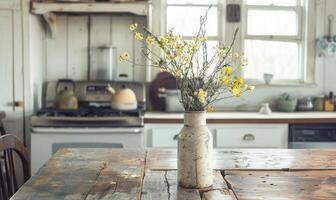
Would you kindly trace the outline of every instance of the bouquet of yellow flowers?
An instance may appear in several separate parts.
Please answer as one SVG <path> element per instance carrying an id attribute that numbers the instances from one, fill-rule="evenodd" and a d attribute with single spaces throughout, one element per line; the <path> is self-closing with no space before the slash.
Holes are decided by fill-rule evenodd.
<path id="1" fill-rule="evenodd" d="M 245 84 L 244 80 L 239 76 L 239 72 L 243 67 L 247 65 L 247 61 L 244 57 L 244 55 L 233 52 L 233 46 L 239 29 L 235 30 L 234 38 L 231 44 L 227 46 L 220 44 L 211 49 L 208 48 L 208 39 L 206 35 L 205 24 L 207 15 L 200 18 L 200 27 L 196 36 L 192 36 L 192 40 L 183 40 L 182 35 L 174 34 L 172 29 L 162 36 L 157 36 L 144 27 L 143 32 L 139 32 L 137 24 L 131 24 L 129 28 L 133 32 L 134 38 L 144 44 L 142 52 L 151 62 L 151 66 L 159 68 L 163 72 L 167 72 L 173 75 L 177 81 L 177 87 L 180 91 L 180 100 L 186 111 L 202 111 L 206 110 L 210 112 L 214 110 L 212 106 L 213 103 L 220 100 L 233 97 L 240 97 L 243 92 L 249 91 L 253 91 L 254 87 L 250 85 Z M 129 61 L 129 54 L 126 52 L 118 56 L 121 61 Z M 154 48 L 158 49 L 155 52 Z"/>

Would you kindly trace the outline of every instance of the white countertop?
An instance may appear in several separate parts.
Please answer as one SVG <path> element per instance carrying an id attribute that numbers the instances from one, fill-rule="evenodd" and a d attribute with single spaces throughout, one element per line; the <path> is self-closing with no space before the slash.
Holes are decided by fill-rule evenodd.
<path id="1" fill-rule="evenodd" d="M 336 112 L 299 112 L 289 113 L 275 112 L 269 115 L 264 115 L 257 112 L 214 112 L 212 113 L 207 113 L 207 119 L 336 119 Z M 183 119 L 183 113 L 177 113 L 155 112 L 146 112 L 144 116 L 146 120 L 147 119 Z"/>

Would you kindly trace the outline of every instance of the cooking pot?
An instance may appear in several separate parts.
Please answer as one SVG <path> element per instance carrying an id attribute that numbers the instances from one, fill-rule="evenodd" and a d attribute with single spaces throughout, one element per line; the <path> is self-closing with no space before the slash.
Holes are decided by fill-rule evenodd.
<path id="1" fill-rule="evenodd" d="M 129 88 L 124 84 L 122 84 L 120 88 L 116 90 L 109 85 L 108 84 L 107 91 L 110 92 L 112 95 L 112 100 L 111 105 L 113 109 L 120 110 L 134 110 L 138 107 L 136 95 L 135 95 L 134 91 Z"/>
<path id="2" fill-rule="evenodd" d="M 55 104 L 55 108 L 61 110 L 74 110 L 78 109 L 78 100 L 76 96 L 74 95 L 75 85 L 73 81 L 71 80 L 59 80 L 57 83 L 56 89 L 57 93 Z"/>
<path id="3" fill-rule="evenodd" d="M 179 98 L 181 91 L 177 89 L 171 89 L 159 88 L 158 91 L 159 92 L 158 95 L 159 98 L 164 98 L 165 106 L 165 111 L 168 112 L 184 112 L 185 109 L 184 108 Z"/>

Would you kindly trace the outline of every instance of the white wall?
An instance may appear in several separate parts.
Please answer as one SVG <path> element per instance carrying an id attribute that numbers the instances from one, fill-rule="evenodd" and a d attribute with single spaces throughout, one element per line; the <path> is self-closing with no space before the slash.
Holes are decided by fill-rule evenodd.
<path id="1" fill-rule="evenodd" d="M 30 71 L 32 94 L 34 98 L 33 105 L 34 111 L 41 107 L 42 89 L 43 85 L 44 67 L 43 69 L 45 59 L 44 48 L 44 41 L 45 36 L 44 25 L 42 18 L 34 15 L 30 15 L 29 20 L 29 35 L 30 35 L 29 39 L 30 65 L 32 70 Z"/>
<path id="2" fill-rule="evenodd" d="M 324 74 L 325 92 L 332 91 L 336 92 L 336 56 L 326 56 L 321 58 L 324 59 L 324 67 L 325 71 Z M 333 14 L 335 18 L 332 25 L 333 29 L 333 34 L 336 35 L 336 1 L 334 0 L 326 0 L 326 5 L 322 8 L 324 13 L 323 17 L 323 21 L 320 21 L 319 24 L 321 24 L 321 30 L 323 30 L 325 36 L 328 32 L 328 16 L 329 14 Z"/>

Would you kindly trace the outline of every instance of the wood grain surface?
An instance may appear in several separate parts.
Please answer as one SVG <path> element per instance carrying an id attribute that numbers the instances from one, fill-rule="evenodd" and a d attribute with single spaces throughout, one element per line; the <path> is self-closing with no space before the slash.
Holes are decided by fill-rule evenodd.
<path id="1" fill-rule="evenodd" d="M 311 199 L 326 200 L 336 199 L 336 150 L 298 150 L 276 149 L 258 150 L 254 149 L 214 150 L 214 161 L 216 170 L 214 170 L 214 183 L 212 187 L 203 189 L 189 189 L 178 187 L 176 165 L 176 150 L 150 149 L 146 150 L 114 149 L 63 149 L 58 152 L 13 196 L 12 200 L 32 199 L 37 200 L 47 199 L 60 200 L 91 200 L 116 199 L 120 200 L 131 199 L 154 200 L 152 199 L 183 200 L 257 200 L 263 199 L 272 200 L 286 199 L 295 200 Z"/>
<path id="2" fill-rule="evenodd" d="M 326 119 L 318 118 L 309 118 L 305 119 L 295 118 L 285 118 L 287 119 L 282 118 L 276 119 L 278 118 L 262 119 L 246 119 L 243 118 L 239 119 L 207 119 L 207 124 L 336 124 L 336 118 L 324 118 Z M 181 119 L 166 119 L 150 118 L 146 118 L 145 117 L 144 122 L 150 124 L 183 124 L 185 120 Z"/>
<path id="3" fill-rule="evenodd" d="M 321 171 L 317 170 L 315 171 L 296 171 L 292 172 L 288 171 L 226 171 L 226 176 L 225 177 L 233 189 L 236 196 L 241 200 L 271 199 L 285 199 L 306 200 L 310 199 L 317 200 L 336 200 L 336 170 Z"/>
<path id="4" fill-rule="evenodd" d="M 317 169 L 321 170 L 332 169 L 336 169 L 336 150 L 304 149 L 300 150 L 296 149 L 234 149 L 228 149 L 224 150 L 218 149 L 214 151 L 213 158 L 213 167 L 217 170 L 229 170 L 233 169 L 238 170 L 284 170 L 288 169 L 295 170 L 310 170 Z M 170 149 L 149 149 L 146 164 L 146 169 L 157 170 L 177 170 L 177 154 L 176 150 Z"/>

